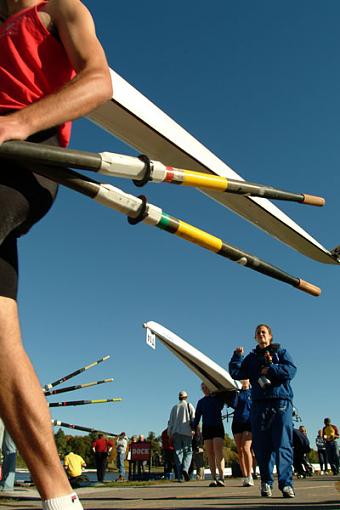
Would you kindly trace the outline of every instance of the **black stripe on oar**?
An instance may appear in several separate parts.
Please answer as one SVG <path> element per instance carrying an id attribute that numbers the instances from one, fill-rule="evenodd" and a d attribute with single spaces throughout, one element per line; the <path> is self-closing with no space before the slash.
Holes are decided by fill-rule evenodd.
<path id="1" fill-rule="evenodd" d="M 299 288 L 300 279 L 292 276 L 280 269 L 248 253 L 240 250 L 224 242 L 223 241 L 222 247 L 218 254 L 240 264 L 255 270 L 265 275 L 269 276 L 286 283 L 294 286 Z"/>
<path id="2" fill-rule="evenodd" d="M 62 427 L 83 431 L 91 433 L 101 433 L 107 436 L 117 437 L 119 435 L 117 434 L 103 431 L 99 429 L 86 427 L 78 425 L 66 423 L 58 420 L 54 420 L 52 419 L 51 421 L 53 426 L 57 426 Z"/>
<path id="3" fill-rule="evenodd" d="M 44 163 L 55 166 L 54 165 L 66 167 L 70 166 L 76 168 L 97 171 L 100 169 L 102 161 L 100 154 L 90 152 L 67 149 L 48 145 L 17 141 L 12 141 L 1 144 L 0 146 L 0 157 L 3 157 L 11 159 L 18 159 L 25 162 L 29 161 L 35 163 Z"/>
<path id="4" fill-rule="evenodd" d="M 325 204 L 325 200 L 321 197 L 310 195 L 292 192 L 275 188 L 269 186 L 253 183 L 228 179 L 228 188 L 224 191 L 228 192 L 253 196 L 256 196 L 269 199 L 273 199 L 303 203 L 311 205 L 322 206 Z"/>

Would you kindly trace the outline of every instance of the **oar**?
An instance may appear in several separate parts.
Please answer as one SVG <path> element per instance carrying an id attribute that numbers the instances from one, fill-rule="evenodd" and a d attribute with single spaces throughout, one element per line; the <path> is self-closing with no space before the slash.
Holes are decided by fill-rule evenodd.
<path id="1" fill-rule="evenodd" d="M 308 194 L 296 193 L 274 188 L 271 186 L 230 179 L 216 175 L 166 166 L 160 162 L 151 160 L 146 156 L 133 157 L 109 152 L 95 153 L 84 151 L 73 150 L 27 142 L 11 141 L 0 145 L 0 156 L 10 158 L 59 166 L 89 170 L 106 175 L 117 177 L 132 179 L 138 187 L 150 181 L 155 182 L 164 182 L 230 193 L 255 196 L 264 198 L 291 201 L 317 206 L 323 206 L 325 202 L 324 198 Z"/>
<path id="2" fill-rule="evenodd" d="M 60 402 L 48 403 L 49 408 L 50 407 L 61 407 L 72 406 L 85 405 L 94 404 L 111 403 L 109 402 L 116 403 L 122 401 L 123 399 L 119 397 L 116 398 L 108 399 L 86 400 L 70 401 Z"/>
<path id="3" fill-rule="evenodd" d="M 129 223 L 134 224 L 142 221 L 178 236 L 244 266 L 293 286 L 314 296 L 319 296 L 321 292 L 320 288 L 300 278 L 292 276 L 280 269 L 250 254 L 239 249 L 208 233 L 163 212 L 159 207 L 148 203 L 144 197 L 138 198 L 108 184 L 102 184 L 71 170 L 57 167 L 40 166 L 33 167 L 35 172 L 85 195 L 106 206 L 129 216 Z"/>
<path id="4" fill-rule="evenodd" d="M 53 382 L 45 385 L 43 389 L 44 392 L 49 391 L 51 388 L 63 383 L 64 382 L 72 378 L 89 369 L 110 358 L 110 355 L 107 355 L 96 361 L 77 370 Z"/>
<path id="5" fill-rule="evenodd" d="M 101 433 L 107 436 L 116 437 L 119 435 L 114 433 L 109 432 L 105 432 L 98 429 L 92 428 L 71 424 L 57 420 L 52 419 L 51 421 L 53 426 L 58 426 L 60 427 L 83 431 L 91 433 Z"/>
<path id="6" fill-rule="evenodd" d="M 103 380 L 86 383 L 67 387 L 59 389 L 47 391 L 44 392 L 45 396 L 55 395 L 58 394 L 66 392 L 74 391 L 79 389 L 92 387 L 92 386 L 106 383 L 113 382 L 113 378 L 109 378 Z"/>

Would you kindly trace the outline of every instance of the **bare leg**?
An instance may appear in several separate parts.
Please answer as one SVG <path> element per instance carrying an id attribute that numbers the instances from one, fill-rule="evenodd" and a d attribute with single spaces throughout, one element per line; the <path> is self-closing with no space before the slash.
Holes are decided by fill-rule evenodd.
<path id="1" fill-rule="evenodd" d="M 239 462 L 243 477 L 249 476 L 246 473 L 246 469 L 244 459 L 244 454 L 242 442 L 242 433 L 236 433 L 235 435 L 234 433 L 234 438 L 236 445 L 238 453 L 239 458 Z"/>
<path id="2" fill-rule="evenodd" d="M 49 499 L 69 494 L 73 492 L 60 462 L 55 445 L 47 403 L 36 375 L 21 342 L 20 329 L 16 302 L 12 299 L 0 296 L 0 354 L 1 358 L 0 369 L 0 412 L 5 424 L 27 464 L 42 499 Z"/>
<path id="3" fill-rule="evenodd" d="M 207 454 L 208 458 L 209 467 L 211 472 L 212 479 L 215 480 L 216 478 L 216 462 L 214 450 L 213 440 L 211 439 L 206 439 L 208 440 L 204 440 L 204 448 Z"/>
<path id="4" fill-rule="evenodd" d="M 218 437 L 213 439 L 214 456 L 220 479 L 224 480 L 224 473 L 225 463 L 223 451 L 224 442 L 225 441 L 221 438 Z"/>
<path id="5" fill-rule="evenodd" d="M 252 436 L 251 432 L 245 431 L 244 432 L 235 434 L 234 437 L 239 456 L 239 461 L 241 470 L 244 477 L 248 477 L 252 475 L 252 455 L 251 450 L 252 440 Z"/>
<path id="6" fill-rule="evenodd" d="M 253 459 L 251 450 L 252 440 L 252 436 L 251 432 L 246 431 L 242 433 L 242 440 L 243 448 L 244 456 L 243 454 L 244 461 L 244 465 L 245 469 L 246 477 L 252 476 L 252 469 Z"/>

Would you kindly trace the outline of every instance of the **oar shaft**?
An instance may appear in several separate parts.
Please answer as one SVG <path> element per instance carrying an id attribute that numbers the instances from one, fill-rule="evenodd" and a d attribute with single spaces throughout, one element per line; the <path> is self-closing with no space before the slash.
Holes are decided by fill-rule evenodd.
<path id="1" fill-rule="evenodd" d="M 255 196 L 264 198 L 298 202 L 311 205 L 322 206 L 325 204 L 324 198 L 315 196 L 296 193 L 274 188 L 270 186 L 243 181 L 234 180 L 224 177 L 206 173 L 169 167 L 165 167 L 165 172 L 158 171 L 155 169 L 154 173 L 151 173 L 152 179 L 158 182 L 167 182 L 173 184 L 196 187 L 206 189 L 237 194 Z M 159 179 L 156 178 L 156 171 L 159 175 Z"/>
<path id="2" fill-rule="evenodd" d="M 302 280 L 300 278 L 292 276 L 278 268 L 250 254 L 232 246 L 226 243 L 222 240 L 206 232 L 168 215 L 159 208 L 151 204 L 147 204 L 144 216 L 139 220 L 165 230 L 202 247 L 261 273 L 291 285 L 315 296 L 320 295 L 321 291 L 317 286 L 309 283 L 301 284 Z M 91 181 L 93 191 L 97 193 L 92 198 L 101 204 L 134 218 L 138 218 L 143 206 L 143 200 L 110 185 L 105 185 Z M 82 194 L 82 179 L 85 181 L 84 186 L 84 194 L 88 195 L 85 177 L 67 169 L 58 169 L 58 182 L 66 186 L 71 187 L 69 183 L 70 179 L 73 180 L 76 174 L 78 181 L 78 191 Z M 53 169 L 43 168 L 44 175 L 48 176 L 50 171 L 51 178 L 57 180 Z M 40 166 L 34 171 L 40 174 Z"/>
<path id="3" fill-rule="evenodd" d="M 96 381 L 88 383 L 80 384 L 63 388 L 54 390 L 46 391 L 45 392 L 45 396 L 47 396 L 59 394 L 67 392 L 74 391 L 80 389 L 92 387 L 92 386 L 106 383 L 114 381 L 113 380 L 113 378 L 110 378 L 99 381 Z"/>
<path id="4" fill-rule="evenodd" d="M 71 424 L 57 420 L 51 420 L 53 426 L 58 426 L 60 427 L 83 431 L 91 433 L 101 433 L 107 436 L 117 437 L 119 435 L 114 433 L 101 431 L 100 429 L 91 428 L 73 424 Z"/>
<path id="5" fill-rule="evenodd" d="M 255 270 L 261 273 L 291 285 L 315 296 L 320 295 L 320 289 L 312 284 L 305 282 L 299 278 L 292 276 L 280 269 L 250 254 L 232 246 L 226 243 L 222 240 L 210 234 L 166 214 L 162 213 L 162 218 L 157 226 L 162 229 L 167 231 L 209 250 L 240 264 Z"/>
<path id="6" fill-rule="evenodd" d="M 60 407 L 73 406 L 84 405 L 95 404 L 110 403 L 114 403 L 122 401 L 122 398 L 116 397 L 118 398 L 106 399 L 86 400 L 70 401 L 60 402 L 48 403 L 49 407 Z"/>
<path id="7" fill-rule="evenodd" d="M 158 161 L 147 160 L 150 165 L 146 164 L 144 159 L 108 152 L 96 153 L 67 149 L 51 146 L 19 141 L 11 141 L 0 145 L 0 156 L 12 159 L 23 159 L 27 162 L 45 164 L 62 167 L 70 167 L 94 171 L 106 175 L 132 179 L 136 181 L 143 181 L 164 182 L 230 193 L 255 196 L 264 198 L 291 201 L 317 206 L 323 206 L 325 202 L 324 198 L 312 195 L 290 192 L 265 185 L 230 179 L 217 175 L 166 166 Z M 79 191 L 76 177 L 72 182 L 72 189 Z M 90 196 L 93 189 L 90 185 L 87 190 Z"/>
<path id="8" fill-rule="evenodd" d="M 45 392 L 50 390 L 51 388 L 56 386 L 66 381 L 95 366 L 104 361 L 108 360 L 110 357 L 110 355 L 107 355 L 96 361 L 92 362 L 92 363 L 81 368 L 57 380 L 44 386 L 43 391 Z"/>

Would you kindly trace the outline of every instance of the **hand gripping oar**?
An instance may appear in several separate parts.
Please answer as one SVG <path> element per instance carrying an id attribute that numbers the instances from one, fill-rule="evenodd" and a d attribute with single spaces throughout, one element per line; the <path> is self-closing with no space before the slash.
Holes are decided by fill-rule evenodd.
<path id="1" fill-rule="evenodd" d="M 113 378 L 109 378 L 103 380 L 86 383 L 67 387 L 59 389 L 46 391 L 44 392 L 45 396 L 47 396 L 59 394 L 66 392 L 74 391 L 80 389 L 87 388 L 91 387 L 95 385 L 98 385 L 110 382 L 113 382 Z"/>
<path id="2" fill-rule="evenodd" d="M 104 361 L 108 360 L 110 357 L 110 355 L 107 355 L 96 361 L 92 362 L 92 363 L 81 368 L 57 380 L 51 383 L 45 385 L 43 389 L 44 392 L 49 391 L 51 388 L 63 383 L 64 382 L 91 368 L 95 366 Z"/>
<path id="3" fill-rule="evenodd" d="M 93 404 L 112 403 L 116 403 L 122 401 L 123 399 L 119 397 L 116 398 L 108 399 L 85 400 L 71 401 L 60 402 L 48 403 L 49 408 L 50 407 L 62 407 L 71 406 L 86 405 Z"/>
<path id="4" fill-rule="evenodd" d="M 57 420 L 52 419 L 51 422 L 53 426 L 57 426 L 62 427 L 83 431 L 91 433 L 101 433 L 107 436 L 116 437 L 118 437 L 118 434 L 113 433 L 109 432 L 105 432 L 98 429 L 92 428 L 71 424 Z"/>
<path id="5" fill-rule="evenodd" d="M 322 291 L 318 287 L 297 277 L 292 276 L 280 269 L 250 254 L 232 246 L 220 239 L 208 233 L 165 213 L 157 206 L 147 203 L 145 197 L 139 198 L 126 193 L 119 189 L 108 184 L 102 184 L 97 182 L 69 169 L 37 165 L 33 167 L 35 172 L 64 185 L 87 196 L 108 207 L 128 215 L 130 224 L 135 224 L 141 221 L 159 228 L 216 253 L 235 262 L 278 280 L 282 281 L 314 296 L 319 296 Z"/>
<path id="6" fill-rule="evenodd" d="M 117 177 L 132 179 L 137 186 L 141 186 L 150 181 L 159 183 L 164 182 L 237 194 L 255 196 L 264 198 L 291 201 L 317 206 L 323 206 L 325 202 L 324 198 L 307 194 L 296 193 L 274 188 L 270 186 L 231 179 L 211 174 L 189 170 L 175 168 L 164 165 L 160 162 L 151 160 L 143 154 L 137 158 L 108 152 L 98 153 L 66 149 L 58 147 L 43 145 L 28 142 L 12 141 L 0 145 L 0 156 L 4 157 L 65 167 L 70 167 L 94 171 L 101 174 Z"/>

